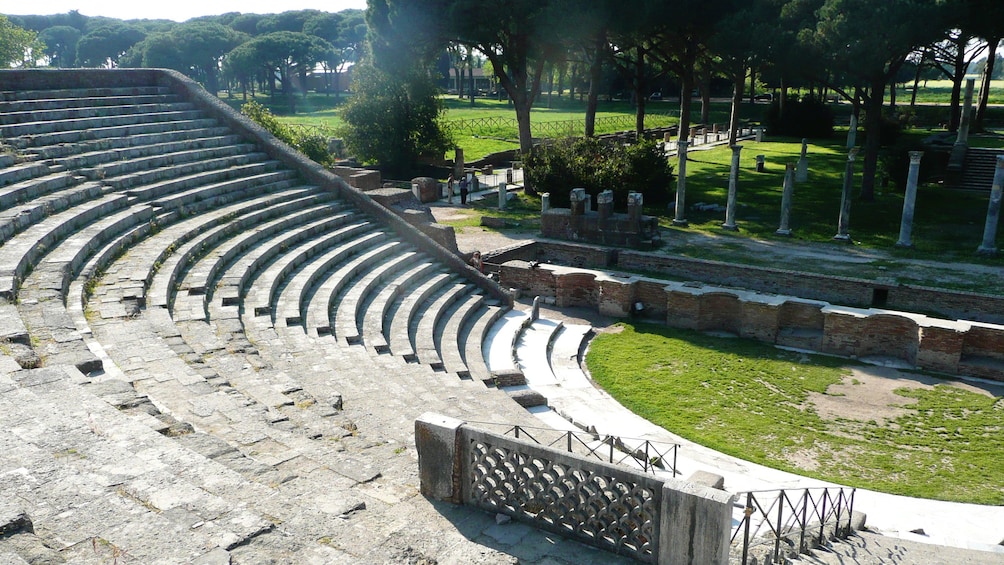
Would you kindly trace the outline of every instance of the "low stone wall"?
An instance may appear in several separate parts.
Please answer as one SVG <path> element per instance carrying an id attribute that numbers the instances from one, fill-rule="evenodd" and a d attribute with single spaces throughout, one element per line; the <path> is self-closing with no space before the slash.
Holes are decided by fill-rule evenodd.
<path id="1" fill-rule="evenodd" d="M 622 249 L 610 249 L 599 246 L 547 241 L 531 243 L 484 256 L 485 262 L 494 265 L 515 259 L 594 269 L 623 269 L 639 272 L 653 273 L 670 280 L 690 281 L 808 299 L 825 301 L 831 304 L 861 308 L 879 308 L 909 312 L 919 312 L 938 317 L 1004 325 L 1004 297 L 992 295 L 923 287 L 912 285 L 887 284 L 870 280 L 735 264 L 677 256 L 661 255 Z"/>
<path id="2" fill-rule="evenodd" d="M 590 306 L 603 314 L 618 317 L 633 315 L 663 320 L 670 326 L 705 331 L 722 331 L 768 343 L 852 357 L 882 357 L 898 359 L 918 368 L 1004 381 L 1004 325 L 941 319 L 913 313 L 877 308 L 859 308 L 836 305 L 823 301 L 695 283 L 670 282 L 638 276 L 616 276 L 605 272 L 512 260 L 499 265 L 500 285 L 535 295 L 553 297 L 557 306 Z"/>
<path id="3" fill-rule="evenodd" d="M 695 483 L 647 474 L 473 428 L 461 421 L 428 412 L 416 419 L 416 443 L 419 459 L 420 490 L 424 496 L 457 504 L 463 504 L 502 514 L 546 530 L 647 563 L 696 563 L 720 565 L 728 564 L 734 494 Z"/>

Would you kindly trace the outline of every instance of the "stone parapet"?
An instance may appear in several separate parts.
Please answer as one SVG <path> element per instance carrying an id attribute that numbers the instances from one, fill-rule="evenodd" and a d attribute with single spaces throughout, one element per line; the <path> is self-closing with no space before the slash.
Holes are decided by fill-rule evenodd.
<path id="1" fill-rule="evenodd" d="M 696 563 L 722 565 L 728 563 L 732 521 L 732 507 L 736 495 L 709 486 L 672 478 L 664 478 L 525 441 L 476 429 L 452 418 L 426 412 L 416 420 L 416 445 L 419 456 L 421 491 L 425 497 L 482 508 L 597 547 L 651 563 Z M 624 524 L 610 529 L 602 524 Z"/>

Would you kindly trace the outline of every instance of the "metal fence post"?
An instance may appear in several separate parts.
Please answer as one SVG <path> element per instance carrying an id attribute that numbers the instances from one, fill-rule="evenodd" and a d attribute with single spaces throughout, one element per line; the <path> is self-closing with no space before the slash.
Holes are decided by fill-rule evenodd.
<path id="1" fill-rule="evenodd" d="M 785 492 L 782 488 L 777 499 L 778 511 L 775 535 L 775 545 L 773 554 L 775 562 L 780 552 L 781 528 L 782 520 L 783 504 L 785 496 Z"/>
<path id="2" fill-rule="evenodd" d="M 820 515 L 820 528 L 819 532 L 818 545 L 822 546 L 824 539 L 824 530 L 826 515 L 826 508 L 828 497 L 828 488 L 823 489 L 822 511 Z"/>

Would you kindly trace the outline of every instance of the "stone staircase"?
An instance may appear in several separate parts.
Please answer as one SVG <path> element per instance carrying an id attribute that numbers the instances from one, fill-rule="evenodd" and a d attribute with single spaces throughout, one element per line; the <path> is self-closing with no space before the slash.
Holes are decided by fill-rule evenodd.
<path id="1" fill-rule="evenodd" d="M 624 562 L 521 527 L 516 538 L 496 532 L 492 517 L 465 509 L 442 508 L 419 495 L 413 421 L 428 410 L 467 420 L 526 425 L 540 423 L 495 382 L 484 344 L 512 303 L 493 283 L 343 182 L 297 155 L 174 72 L 94 71 L 0 71 L 0 265 L 0 426 L 0 562 L 147 563 L 313 562 L 321 563 L 478 562 Z"/>
<path id="2" fill-rule="evenodd" d="M 969 148 L 966 153 L 963 165 L 960 171 L 955 173 L 956 183 L 956 188 L 980 191 L 989 191 L 993 184 L 997 157 L 1004 154 L 1004 150 L 980 148 Z"/>

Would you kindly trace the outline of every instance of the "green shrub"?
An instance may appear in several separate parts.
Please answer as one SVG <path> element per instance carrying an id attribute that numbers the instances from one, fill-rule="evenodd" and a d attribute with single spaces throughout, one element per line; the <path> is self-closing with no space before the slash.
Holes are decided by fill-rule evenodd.
<path id="1" fill-rule="evenodd" d="M 537 146 L 524 160 L 525 173 L 529 182 L 539 192 L 549 192 L 551 196 L 551 205 L 557 207 L 568 207 L 571 189 L 585 188 L 595 201 L 596 195 L 605 190 L 613 190 L 615 208 L 625 210 L 629 191 L 643 193 L 646 205 L 663 205 L 669 201 L 670 189 L 673 182 L 673 172 L 661 143 L 649 139 L 629 146 L 590 138 L 579 138 L 559 141 L 551 145 Z"/>
<path id="2" fill-rule="evenodd" d="M 295 128 L 283 123 L 263 105 L 255 101 L 249 101 L 241 106 L 241 113 L 267 130 L 275 137 L 303 153 L 309 158 L 322 165 L 329 165 L 332 161 L 332 156 L 328 150 L 328 145 L 325 137 L 306 128 Z"/>

